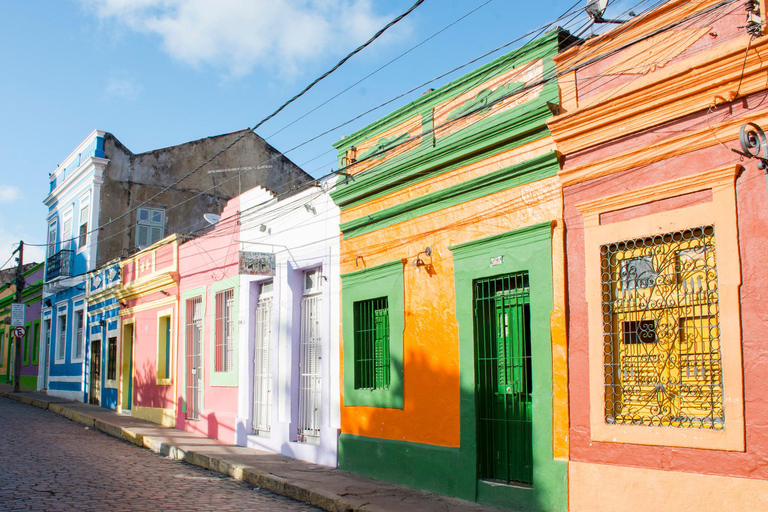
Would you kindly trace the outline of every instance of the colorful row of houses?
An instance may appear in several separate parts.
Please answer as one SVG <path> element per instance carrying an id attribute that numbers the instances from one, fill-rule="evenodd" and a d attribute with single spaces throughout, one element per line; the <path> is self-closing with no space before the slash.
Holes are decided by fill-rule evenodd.
<path id="1" fill-rule="evenodd" d="M 596 511 L 636 502 L 654 508 L 756 510 L 768 508 L 767 353 L 763 339 L 768 274 L 760 262 L 768 246 L 768 184 L 762 160 L 749 158 L 768 147 L 758 125 L 768 126 L 767 37 L 745 29 L 744 2 L 726 0 L 670 1 L 601 35 L 583 40 L 556 29 L 409 104 L 337 142 L 339 176 L 315 181 L 253 133 L 181 185 L 175 181 L 241 133 L 229 134 L 134 156 L 109 133 L 94 131 L 50 177 L 48 242 L 39 330 L 25 356 L 30 368 L 40 361 L 37 388 L 234 444 L 266 450 L 388 481 L 515 510 Z"/>

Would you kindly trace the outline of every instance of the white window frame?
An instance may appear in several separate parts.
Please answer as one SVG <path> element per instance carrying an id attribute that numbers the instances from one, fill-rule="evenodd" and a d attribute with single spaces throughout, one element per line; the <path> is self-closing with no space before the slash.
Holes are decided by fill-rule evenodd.
<path id="1" fill-rule="evenodd" d="M 161 208 L 150 208 L 145 207 L 137 209 L 135 243 L 136 247 L 142 249 L 151 245 L 164 238 L 165 228 L 165 210 Z M 144 227 L 149 230 L 147 236 L 147 243 L 143 245 L 140 242 L 140 227 Z M 160 229 L 160 236 L 154 240 L 152 236 L 152 230 L 158 228 Z M 161 221 L 153 221 L 152 218 L 155 213 L 160 213 Z M 141 220 L 143 212 L 147 212 L 147 220 L 143 221 Z"/>
<path id="2" fill-rule="evenodd" d="M 60 246 L 60 250 L 67 250 L 71 249 L 71 242 L 73 230 L 73 225 L 74 221 L 73 216 L 73 207 L 70 206 L 64 213 L 62 217 L 62 228 Z M 70 225 L 68 233 L 66 230 L 66 224 L 69 220 Z"/>
<path id="3" fill-rule="evenodd" d="M 80 198 L 78 221 L 78 227 L 76 243 L 76 249 L 77 253 L 85 251 L 88 247 L 88 242 L 89 238 L 88 231 L 91 224 L 90 220 L 91 214 L 90 195 L 86 194 Z M 80 230 L 82 227 L 84 223 L 86 226 L 85 242 L 80 246 Z M 85 216 L 87 218 L 83 219 L 83 210 L 87 208 L 88 210 Z"/>
<path id="4" fill-rule="evenodd" d="M 322 415 L 323 403 L 323 389 L 322 353 L 323 349 L 322 302 L 322 266 L 304 270 L 302 274 L 303 292 L 300 305 L 301 315 L 301 327 L 299 353 L 299 382 L 298 411 L 299 419 L 297 427 L 297 441 L 313 444 L 318 443 L 323 423 Z M 313 344 L 316 351 L 315 372 L 307 368 L 311 358 L 311 354 L 307 352 Z M 307 286 L 308 279 L 313 273 L 315 278 L 311 286 Z M 311 325 L 313 318 L 321 325 L 313 329 Z M 316 336 L 310 336 L 312 331 Z"/>
<path id="5" fill-rule="evenodd" d="M 48 227 L 48 244 L 46 253 L 46 257 L 49 258 L 56 254 L 57 233 L 58 223 L 58 219 L 54 218 L 49 222 Z"/>
<path id="6" fill-rule="evenodd" d="M 54 356 L 54 364 L 63 364 L 66 359 L 66 335 L 69 325 L 67 325 L 68 321 L 68 305 L 66 302 L 62 305 L 57 304 L 55 310 L 56 325 L 55 330 L 55 340 L 56 344 Z M 62 341 L 62 332 L 60 320 L 62 316 L 64 317 L 65 327 Z"/>
<path id="7" fill-rule="evenodd" d="M 260 292 L 255 312 L 254 355 L 253 415 L 252 428 L 255 435 L 269 436 L 271 430 L 273 389 L 272 343 L 275 338 L 272 329 L 274 310 L 274 280 L 268 280 L 258 284 Z"/>
<path id="8" fill-rule="evenodd" d="M 72 342 L 70 347 L 71 351 L 70 358 L 71 356 L 71 363 L 84 362 L 86 345 L 85 341 L 87 334 L 88 325 L 87 321 L 84 301 L 80 306 L 73 306 L 73 313 L 71 325 L 71 338 Z M 77 334 L 76 323 L 75 318 L 78 313 L 82 313 L 82 335 L 80 340 L 76 340 Z M 76 341 L 82 344 L 81 354 L 79 358 L 76 355 L 76 347 L 77 349 Z"/>

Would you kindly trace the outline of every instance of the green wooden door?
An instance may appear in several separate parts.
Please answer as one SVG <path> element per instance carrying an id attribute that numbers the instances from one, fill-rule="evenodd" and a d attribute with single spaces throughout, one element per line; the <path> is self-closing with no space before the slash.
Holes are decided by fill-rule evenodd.
<path id="1" fill-rule="evenodd" d="M 474 291 L 475 333 L 478 452 L 478 469 L 480 478 L 514 484 L 532 484 L 532 378 L 531 369 L 530 296 L 527 273 L 518 273 L 475 281 Z"/>

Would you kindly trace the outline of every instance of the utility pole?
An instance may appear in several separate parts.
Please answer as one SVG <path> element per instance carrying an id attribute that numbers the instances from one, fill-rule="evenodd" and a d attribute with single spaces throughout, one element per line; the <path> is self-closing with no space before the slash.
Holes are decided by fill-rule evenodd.
<path id="1" fill-rule="evenodd" d="M 23 241 L 20 241 L 19 246 L 17 250 L 19 254 L 17 258 L 18 265 L 16 275 L 16 303 L 22 303 L 22 294 L 25 283 L 23 275 Z M 22 352 L 22 338 L 18 337 L 15 337 L 14 380 L 14 392 L 16 393 L 20 391 L 20 379 Z"/>

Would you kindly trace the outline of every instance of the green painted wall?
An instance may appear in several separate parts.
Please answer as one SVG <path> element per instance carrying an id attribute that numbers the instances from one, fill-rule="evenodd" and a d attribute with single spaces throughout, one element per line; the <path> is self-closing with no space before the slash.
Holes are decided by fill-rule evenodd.
<path id="1" fill-rule="evenodd" d="M 339 440 L 339 467 L 345 470 L 418 488 L 520 511 L 549 511 L 563 512 L 567 510 L 567 461 L 554 460 L 552 449 L 552 365 L 550 317 L 553 307 L 553 294 L 551 260 L 551 224 L 545 223 L 451 247 L 455 266 L 456 317 L 459 325 L 459 340 L 461 403 L 461 448 L 447 448 L 415 443 L 385 440 L 342 434 Z M 530 288 L 533 385 L 533 434 L 534 482 L 532 488 L 490 484 L 477 480 L 477 451 L 473 298 L 473 282 L 477 279 L 508 274 L 527 270 L 529 276 Z M 491 266 L 491 259 L 500 256 L 503 263 Z"/>

